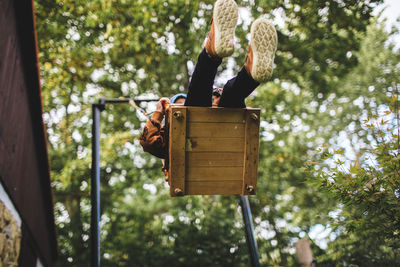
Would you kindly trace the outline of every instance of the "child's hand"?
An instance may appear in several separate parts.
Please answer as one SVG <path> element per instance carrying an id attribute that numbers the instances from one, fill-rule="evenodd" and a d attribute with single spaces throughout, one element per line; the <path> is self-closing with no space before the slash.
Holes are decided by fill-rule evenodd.
<path id="1" fill-rule="evenodd" d="M 170 102 L 169 98 L 164 97 L 160 99 L 157 104 L 157 111 L 162 112 L 160 113 L 165 114 L 165 110 L 170 103 Z"/>

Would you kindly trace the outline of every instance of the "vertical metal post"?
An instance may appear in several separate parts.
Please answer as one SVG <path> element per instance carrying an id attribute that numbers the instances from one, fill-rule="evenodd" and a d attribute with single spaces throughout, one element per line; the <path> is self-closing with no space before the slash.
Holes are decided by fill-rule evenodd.
<path id="1" fill-rule="evenodd" d="M 100 114 L 103 109 L 104 111 L 104 100 L 100 100 L 100 104 L 92 104 L 92 112 L 93 116 L 92 129 L 92 157 L 91 180 L 91 267 L 100 267 Z"/>
<path id="2" fill-rule="evenodd" d="M 149 102 L 158 101 L 158 99 L 145 99 L 137 100 L 129 98 L 107 99 L 101 98 L 98 104 L 92 104 L 92 155 L 91 178 L 91 236 L 90 234 L 91 242 L 91 267 L 100 267 L 100 218 L 101 214 L 100 213 L 100 114 L 105 108 L 105 103 L 117 104 L 130 103 L 131 101 L 144 102 Z M 135 106 L 140 111 L 143 113 L 143 110 Z"/>
<path id="3" fill-rule="evenodd" d="M 246 237 L 246 241 L 248 246 L 251 262 L 252 267 L 259 267 L 260 265 L 259 260 L 259 256 L 257 244 L 255 239 L 253 222 L 252 221 L 252 216 L 248 199 L 248 196 L 242 196 L 241 194 L 240 199 L 240 203 L 244 222 L 245 226 Z"/>

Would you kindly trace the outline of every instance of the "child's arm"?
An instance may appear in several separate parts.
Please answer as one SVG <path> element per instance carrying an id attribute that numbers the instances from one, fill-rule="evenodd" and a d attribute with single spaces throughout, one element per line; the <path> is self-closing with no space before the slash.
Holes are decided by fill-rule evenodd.
<path id="1" fill-rule="evenodd" d="M 166 153 L 167 149 L 166 146 L 167 142 L 165 134 L 165 128 L 161 127 L 161 123 L 164 117 L 165 111 L 165 107 L 169 102 L 169 98 L 161 98 L 157 105 L 157 111 L 154 112 L 151 119 L 147 121 L 141 136 L 140 139 L 140 143 L 142 146 L 144 151 L 148 152 L 151 154 L 160 158 L 166 158 Z"/>
<path id="2" fill-rule="evenodd" d="M 140 143 L 142 146 L 144 151 L 149 153 L 160 158 L 165 158 L 165 148 L 166 142 L 163 135 L 164 130 L 161 126 L 161 122 L 164 116 L 161 112 L 155 111 L 153 114 L 151 119 L 147 121 L 141 136 L 140 139 Z"/>

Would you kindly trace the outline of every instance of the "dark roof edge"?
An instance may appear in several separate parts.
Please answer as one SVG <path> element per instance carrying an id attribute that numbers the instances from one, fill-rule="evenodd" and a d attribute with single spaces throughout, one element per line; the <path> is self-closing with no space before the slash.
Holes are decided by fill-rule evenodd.
<path id="1" fill-rule="evenodd" d="M 43 113 L 43 108 L 41 90 L 37 39 L 33 0 L 20 2 L 15 12 L 17 19 L 17 27 L 20 40 L 22 58 L 24 69 L 24 76 L 27 82 L 32 123 L 35 145 L 38 154 L 43 155 L 42 160 L 38 160 L 38 164 L 41 165 L 41 185 L 45 202 L 44 204 L 47 211 L 47 224 L 50 235 L 49 245 L 50 243 L 53 260 L 53 264 L 57 257 L 58 249 L 55 224 L 53 202 L 53 197 L 51 188 L 50 169 L 49 159 L 47 147 L 47 138 L 46 131 L 42 115 Z M 27 22 L 31 22 L 28 26 Z"/>

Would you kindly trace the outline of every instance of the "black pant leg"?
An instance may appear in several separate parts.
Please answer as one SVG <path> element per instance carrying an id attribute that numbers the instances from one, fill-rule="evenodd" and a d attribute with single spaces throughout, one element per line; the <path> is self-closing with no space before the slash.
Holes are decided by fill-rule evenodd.
<path id="1" fill-rule="evenodd" d="M 245 98 L 251 94 L 256 88 L 260 84 L 256 81 L 249 75 L 244 67 L 242 67 L 237 76 L 228 81 L 224 86 L 222 95 L 218 106 L 222 107 L 241 108 L 246 108 L 245 102 Z"/>
<path id="2" fill-rule="evenodd" d="M 222 59 L 213 59 L 209 57 L 205 49 L 203 49 L 198 58 L 198 62 L 197 63 L 190 82 L 187 94 L 187 98 L 185 102 L 185 106 L 203 106 L 207 107 L 212 105 L 212 93 L 214 81 L 217 71 L 218 66 L 222 63 Z"/>

